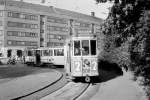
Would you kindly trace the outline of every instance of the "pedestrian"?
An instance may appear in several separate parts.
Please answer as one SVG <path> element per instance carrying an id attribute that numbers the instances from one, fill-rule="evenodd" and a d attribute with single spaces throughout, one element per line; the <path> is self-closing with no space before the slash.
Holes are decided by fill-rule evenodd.
<path id="1" fill-rule="evenodd" d="M 36 65 L 39 66 L 40 66 L 41 61 L 40 52 L 37 52 L 36 55 Z"/>
<path id="2" fill-rule="evenodd" d="M 23 54 L 23 62 L 25 65 L 25 56 Z"/>
<path id="3" fill-rule="evenodd" d="M 128 71 L 128 67 L 125 65 L 123 65 L 124 68 L 126 72 Z"/>

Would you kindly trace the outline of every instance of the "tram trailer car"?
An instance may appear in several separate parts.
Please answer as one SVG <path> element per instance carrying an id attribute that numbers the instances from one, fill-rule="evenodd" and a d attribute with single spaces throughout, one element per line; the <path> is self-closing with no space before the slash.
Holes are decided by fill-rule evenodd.
<path id="1" fill-rule="evenodd" d="M 65 63 L 64 58 L 64 47 L 49 47 L 51 48 L 47 47 L 46 48 L 44 47 L 41 48 L 30 50 L 27 51 L 27 56 L 25 58 L 25 63 L 28 65 L 32 65 L 30 64 L 35 65 L 39 64 L 38 65 L 38 66 L 43 65 L 52 66 L 50 65 L 64 66 Z M 37 54 L 40 58 L 39 57 L 39 61 L 35 61 L 37 60 Z"/>
<path id="2" fill-rule="evenodd" d="M 29 65 L 34 65 L 35 59 L 35 49 L 29 49 L 31 50 L 26 50 L 25 59 L 25 65 L 26 63 L 29 67 Z"/>
<path id="3" fill-rule="evenodd" d="M 67 40 L 66 42 L 65 49 L 65 66 L 66 74 L 69 78 L 73 79 L 77 78 L 81 78 L 81 77 L 85 78 L 86 83 L 87 82 L 91 82 L 91 77 L 94 77 L 99 75 L 98 68 L 98 55 L 97 42 L 97 38 L 94 36 L 90 36 L 88 37 L 72 37 L 72 38 Z"/>
<path id="4" fill-rule="evenodd" d="M 53 47 L 49 48 L 42 48 L 38 50 L 40 50 L 41 60 L 41 65 L 57 65 L 58 66 L 59 65 L 64 66 L 64 62 L 65 64 L 64 59 L 64 47 Z"/>

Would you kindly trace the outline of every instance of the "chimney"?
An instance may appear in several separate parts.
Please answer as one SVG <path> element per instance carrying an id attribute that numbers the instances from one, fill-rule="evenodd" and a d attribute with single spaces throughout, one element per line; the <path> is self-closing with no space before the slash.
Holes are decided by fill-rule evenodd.
<path id="1" fill-rule="evenodd" d="M 41 3 L 45 3 L 45 0 L 41 0 Z"/>
<path id="2" fill-rule="evenodd" d="M 91 16 L 95 17 L 95 12 L 91 12 Z"/>

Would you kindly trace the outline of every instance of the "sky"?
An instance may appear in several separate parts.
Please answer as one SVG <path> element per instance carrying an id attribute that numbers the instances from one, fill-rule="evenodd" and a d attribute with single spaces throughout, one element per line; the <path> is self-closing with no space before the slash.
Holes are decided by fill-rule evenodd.
<path id="1" fill-rule="evenodd" d="M 95 16 L 103 19 L 107 19 L 106 18 L 108 14 L 108 10 L 109 12 L 108 8 L 112 6 L 112 4 L 108 2 L 109 3 L 106 3 L 96 4 L 95 0 L 45 0 L 45 3 L 43 4 L 40 2 L 43 0 L 24 0 L 22 1 L 32 3 L 39 4 L 47 6 L 53 6 L 57 8 L 65 9 L 81 13 L 89 15 L 92 13 L 90 12 L 95 12 Z M 18 1 L 20 0 L 15 0 Z"/>

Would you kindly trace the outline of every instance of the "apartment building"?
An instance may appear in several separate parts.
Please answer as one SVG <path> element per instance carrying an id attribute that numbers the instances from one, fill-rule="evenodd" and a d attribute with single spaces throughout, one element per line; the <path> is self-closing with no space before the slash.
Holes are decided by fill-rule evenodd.
<path id="1" fill-rule="evenodd" d="M 15 55 L 19 56 L 21 57 L 26 49 L 30 49 L 35 48 L 42 47 L 63 46 L 65 42 L 65 39 L 72 35 L 84 36 L 92 34 L 96 34 L 100 33 L 100 25 L 103 21 L 99 18 L 95 17 L 93 12 L 92 11 L 92 16 L 87 15 L 62 9 L 57 8 L 50 6 L 51 7 L 28 3 L 20 1 L 6 0 L 0 0 L 0 49 L 1 55 L 8 57 Z"/>

